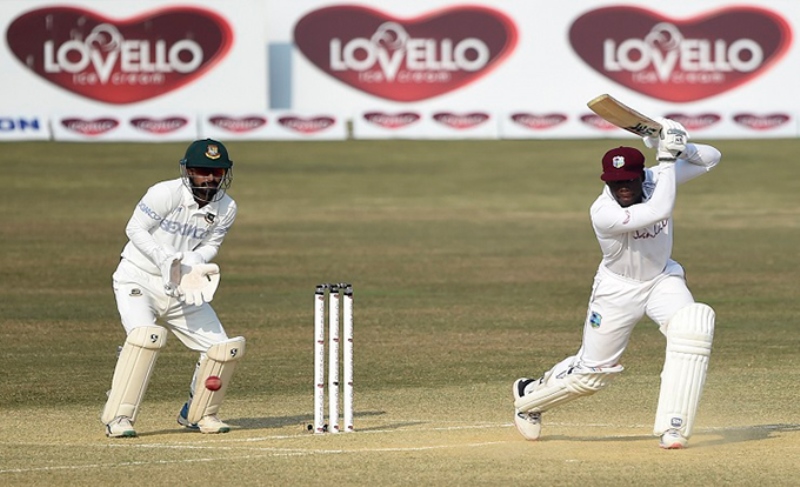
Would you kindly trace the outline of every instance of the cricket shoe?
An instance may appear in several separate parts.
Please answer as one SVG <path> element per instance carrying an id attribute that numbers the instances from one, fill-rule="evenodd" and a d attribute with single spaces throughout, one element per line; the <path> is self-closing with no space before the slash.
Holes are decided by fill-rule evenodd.
<path id="1" fill-rule="evenodd" d="M 514 415 L 514 424 L 521 435 L 527 440 L 534 441 L 539 439 L 541 432 L 541 413 L 537 412 L 523 412 L 515 408 Z M 515 402 L 521 397 L 525 395 L 525 391 L 526 387 L 533 383 L 538 381 L 538 379 L 532 379 L 522 378 L 515 381 L 513 385 L 513 394 Z"/>
<path id="2" fill-rule="evenodd" d="M 118 416 L 106 425 L 106 436 L 110 438 L 123 438 L 136 437 L 137 435 L 130 420 L 127 416 Z"/>
<path id="3" fill-rule="evenodd" d="M 193 430 L 199 430 L 199 427 L 197 423 L 192 423 L 188 421 L 189 402 L 186 402 L 181 409 L 177 417 L 177 422 L 182 426 L 188 429 Z"/>
<path id="4" fill-rule="evenodd" d="M 206 434 L 226 433 L 230 431 L 230 426 L 219 419 L 216 414 L 208 415 L 204 416 L 196 423 L 189 422 L 188 415 L 189 404 L 187 401 L 182 408 L 177 418 L 178 423 L 188 429 Z"/>
<path id="5" fill-rule="evenodd" d="M 663 449 L 682 449 L 688 447 L 688 439 L 681 435 L 679 431 L 675 429 L 670 429 L 661 436 L 660 442 L 659 446 Z"/>

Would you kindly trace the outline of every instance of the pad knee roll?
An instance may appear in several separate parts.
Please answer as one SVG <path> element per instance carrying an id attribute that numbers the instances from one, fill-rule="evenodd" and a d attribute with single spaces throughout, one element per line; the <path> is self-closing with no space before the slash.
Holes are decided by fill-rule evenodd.
<path id="1" fill-rule="evenodd" d="M 128 335 L 120 353 L 114 373 L 111 390 L 101 418 L 102 422 L 107 424 L 118 416 L 126 416 L 135 421 L 138 410 L 148 385 L 159 351 L 165 346 L 167 333 L 165 328 L 158 326 L 135 327 Z"/>
<path id="2" fill-rule="evenodd" d="M 592 368 L 580 366 L 571 368 L 561 377 L 547 377 L 536 386 L 533 391 L 515 400 L 515 408 L 523 412 L 543 412 L 583 396 L 591 395 L 604 388 L 609 384 L 616 374 L 623 371 L 624 367 L 618 365 L 613 367 L 597 368 Z"/>
<path id="3" fill-rule="evenodd" d="M 666 355 L 661 377 L 661 386 L 654 428 L 654 435 L 660 435 L 670 429 L 678 429 L 686 439 L 691 436 L 693 425 L 706 377 L 707 369 L 712 346 L 715 323 L 715 314 L 712 308 L 702 303 L 694 303 L 679 310 L 668 324 Z"/>
<path id="4" fill-rule="evenodd" d="M 223 400 L 237 363 L 245 354 L 245 339 L 241 337 L 236 337 L 211 346 L 206 352 L 205 356 L 201 359 L 197 373 L 196 389 L 188 411 L 187 418 L 189 422 L 196 423 L 204 416 L 211 414 L 217 414 Z M 219 377 L 219 389 L 209 388 L 208 377 Z"/>

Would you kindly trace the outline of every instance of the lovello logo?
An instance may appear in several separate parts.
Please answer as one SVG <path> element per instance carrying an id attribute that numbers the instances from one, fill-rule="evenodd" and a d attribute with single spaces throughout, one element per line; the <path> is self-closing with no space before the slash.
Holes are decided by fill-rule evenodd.
<path id="1" fill-rule="evenodd" d="M 690 114 L 680 113 L 669 113 L 664 116 L 667 118 L 679 122 L 689 131 L 696 130 L 701 130 L 712 126 L 721 121 L 721 116 L 715 113 Z"/>
<path id="2" fill-rule="evenodd" d="M 598 115 L 593 113 L 589 114 L 585 114 L 580 116 L 581 122 L 593 128 L 603 131 L 611 131 L 619 128 L 607 121 Z"/>
<path id="3" fill-rule="evenodd" d="M 742 6 L 725 8 L 688 19 L 672 19 L 655 12 L 635 7 L 619 6 L 596 9 L 583 15 L 571 25 L 569 36 L 573 49 L 590 67 L 619 84 L 655 98 L 672 102 L 690 102 L 712 97 L 748 82 L 761 75 L 785 55 L 791 44 L 792 32 L 786 20 L 777 14 L 761 8 Z"/>
<path id="4" fill-rule="evenodd" d="M 62 126 L 68 130 L 82 135 L 95 136 L 106 133 L 115 129 L 120 125 L 118 120 L 107 118 L 103 118 L 91 120 L 87 120 L 75 118 L 66 118 L 61 121 Z"/>
<path id="5" fill-rule="evenodd" d="M 53 84 L 87 98 L 113 104 L 126 104 L 146 100 L 174 90 L 191 82 L 204 74 L 227 54 L 233 41 L 232 30 L 225 20 L 210 11 L 191 7 L 178 7 L 159 10 L 125 20 L 112 20 L 90 11 L 72 7 L 47 7 L 28 12 L 13 20 L 7 29 L 6 38 L 10 49 L 24 66 Z"/>
<path id="6" fill-rule="evenodd" d="M 131 126 L 141 131 L 156 134 L 165 134 L 177 131 L 188 124 L 189 122 L 185 117 L 170 117 L 162 119 L 157 119 L 146 117 L 137 117 L 130 120 Z"/>
<path id="7" fill-rule="evenodd" d="M 381 112 L 367 112 L 362 116 L 365 120 L 373 124 L 389 129 L 399 129 L 410 125 L 419 121 L 421 117 L 418 113 L 410 112 L 405 112 L 393 114 Z"/>
<path id="8" fill-rule="evenodd" d="M 533 130 L 539 130 L 552 128 L 567 121 L 567 115 L 555 113 L 545 114 L 523 113 L 515 113 L 510 116 L 512 121 L 521 126 Z"/>
<path id="9" fill-rule="evenodd" d="M 433 114 L 432 119 L 441 124 L 457 130 L 463 130 L 472 128 L 482 124 L 489 120 L 490 116 L 485 113 L 478 112 L 463 114 L 457 114 L 449 112 L 441 112 Z"/>
<path id="10" fill-rule="evenodd" d="M 225 116 L 212 116 L 209 120 L 210 124 L 218 128 L 234 133 L 242 133 L 251 132 L 267 124 L 267 118 L 260 116 L 250 116 L 237 118 Z"/>
<path id="11" fill-rule="evenodd" d="M 352 87 L 381 98 L 403 102 L 412 102 L 428 99 L 451 91 L 473 82 L 489 72 L 502 62 L 513 50 L 517 42 L 517 32 L 514 23 L 505 15 L 496 10 L 475 6 L 461 6 L 445 9 L 413 19 L 399 19 L 378 11 L 358 6 L 334 6 L 313 11 L 299 20 L 294 29 L 294 42 L 307 59 L 327 74 Z"/>
<path id="12" fill-rule="evenodd" d="M 758 115 L 750 113 L 741 113 L 733 116 L 733 120 L 738 124 L 751 129 L 759 131 L 766 131 L 776 128 L 789 122 L 790 116 L 784 113 L 776 113 L 765 115 Z"/>
<path id="13" fill-rule="evenodd" d="M 278 119 L 279 124 L 293 131 L 305 134 L 310 134 L 322 131 L 334 125 L 336 120 L 332 117 L 322 116 L 310 118 L 305 118 L 294 116 L 283 116 Z"/>

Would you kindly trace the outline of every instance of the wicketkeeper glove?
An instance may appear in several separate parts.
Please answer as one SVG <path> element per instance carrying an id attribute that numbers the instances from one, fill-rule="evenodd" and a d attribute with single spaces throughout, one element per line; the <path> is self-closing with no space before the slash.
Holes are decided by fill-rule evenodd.
<path id="1" fill-rule="evenodd" d="M 161 262 L 160 267 L 165 294 L 171 297 L 182 299 L 183 295 L 179 286 L 181 279 L 181 264 L 182 254 L 179 252 L 168 256 Z"/>
<path id="2" fill-rule="evenodd" d="M 184 300 L 187 304 L 199 306 L 204 303 L 212 301 L 220 280 L 220 271 L 218 265 L 211 263 L 206 264 L 199 264 L 191 266 L 184 266 L 179 288 L 184 295 Z"/>

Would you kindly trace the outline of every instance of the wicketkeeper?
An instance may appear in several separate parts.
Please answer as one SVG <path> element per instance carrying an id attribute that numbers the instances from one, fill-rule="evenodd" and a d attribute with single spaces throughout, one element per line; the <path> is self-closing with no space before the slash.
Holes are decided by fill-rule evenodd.
<path id="1" fill-rule="evenodd" d="M 232 162 L 224 145 L 218 141 L 208 139 L 192 142 L 180 163 L 181 178 L 154 184 L 137 204 L 126 228 L 129 241 L 123 249 L 120 262 L 113 276 L 113 287 L 122 323 L 127 335 L 119 355 L 107 401 L 101 417 L 108 437 L 136 437 L 134 424 L 159 352 L 165 346 L 168 329 L 187 347 L 200 353 L 190 387 L 189 398 L 178 415 L 178 423 L 187 428 L 205 433 L 225 433 L 231 429 L 217 415 L 237 362 L 245 353 L 244 337 L 229 338 L 210 304 L 219 283 L 219 267 L 212 262 L 236 217 L 237 205 L 226 192 L 232 181 Z"/>
<path id="2" fill-rule="evenodd" d="M 646 315 L 656 323 L 666 338 L 666 355 L 661 376 L 661 386 L 653 433 L 660 438 L 660 447 L 667 449 L 685 448 L 690 438 L 700 397 L 704 386 L 714 331 L 715 313 L 709 306 L 695 302 L 687 286 L 683 268 L 671 258 L 674 232 L 672 214 L 676 196 L 676 186 L 708 172 L 720 161 L 721 153 L 712 146 L 688 143 L 688 135 L 682 125 L 672 120 L 660 119 L 663 127 L 659 137 L 645 138 L 645 146 L 656 149 L 657 166 L 645 169 L 645 156 L 633 147 L 621 147 L 610 150 L 602 158 L 602 179 L 607 185 L 591 207 L 591 220 L 603 257 L 595 277 L 584 327 L 582 345 L 575 355 L 562 361 L 536 379 L 520 378 L 513 385 L 515 423 L 522 436 L 529 440 L 538 440 L 541 430 L 541 413 L 560 405 L 601 390 L 622 370 L 621 359 L 635 325 Z"/>

